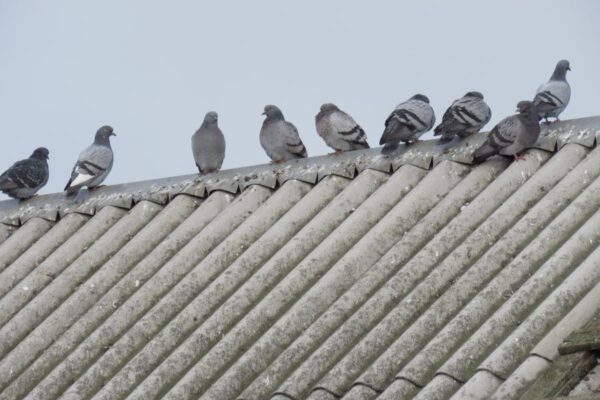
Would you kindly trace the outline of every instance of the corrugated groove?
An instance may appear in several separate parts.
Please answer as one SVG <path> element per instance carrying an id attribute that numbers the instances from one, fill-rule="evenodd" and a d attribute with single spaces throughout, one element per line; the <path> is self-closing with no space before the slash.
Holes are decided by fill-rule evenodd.
<path id="1" fill-rule="evenodd" d="M 3 271 L 34 243 L 48 231 L 53 225 L 53 223 L 41 218 L 32 218 L 8 237 L 7 239 L 0 244 L 0 272 Z"/>
<path id="2" fill-rule="evenodd" d="M 467 341 L 438 371 L 448 373 L 465 382 L 482 359 L 502 341 L 514 326 L 518 325 L 539 302 L 551 291 L 553 286 L 560 282 L 573 268 L 595 248 L 600 234 L 600 228 L 587 223 L 554 253 L 552 257 L 541 266 L 529 280 L 522 285 L 517 292 L 508 299 Z M 597 212 L 590 221 L 600 218 Z M 585 240 L 585 242 L 578 242 L 577 240 Z"/>
<path id="3" fill-rule="evenodd" d="M 13 263 L 0 273 L 0 299 L 13 288 L 26 276 L 48 257 L 54 251 L 76 232 L 89 218 L 80 214 L 69 214 L 62 219 L 52 227 L 49 231 L 30 247 L 17 259 Z"/>
<path id="4" fill-rule="evenodd" d="M 298 202 L 287 212 L 267 231 L 244 252 L 218 277 L 204 290 L 164 329 L 114 377 L 102 389 L 94 398 L 113 398 L 127 392 L 126 389 L 136 384 L 163 361 L 165 357 L 206 319 L 224 301 L 266 261 L 283 246 L 341 191 L 350 181 L 331 177 L 326 178 L 310 191 L 303 193 L 311 187 L 305 183 L 290 181 L 286 183 L 290 188 L 296 186 L 303 191 L 296 192 Z M 171 358 L 160 366 L 161 369 L 172 370 L 170 363 L 174 362 L 178 365 L 181 361 L 177 359 Z"/>
<path id="5" fill-rule="evenodd" d="M 50 335 L 47 331 L 51 325 L 53 329 L 61 329 L 61 324 L 45 318 L 74 292 L 78 289 L 81 284 L 124 246 L 158 211 L 160 207 L 152 203 L 145 202 L 136 207 L 117 222 L 83 254 L 69 266 L 10 321 L 0 331 L 0 339 L 10 347 L 17 346 L 0 362 L 0 381 L 3 389 L 9 381 L 7 378 L 12 378 L 36 358 L 51 341 Z M 23 340 L 26 334 L 30 334 L 27 338 Z M 9 372 L 13 373 L 12 377 Z"/>
<path id="6" fill-rule="evenodd" d="M 582 264 L 578 265 L 582 258 L 589 254 L 590 248 L 595 249 L 600 239 L 600 211 L 574 235 L 496 312 L 476 334 L 471 337 L 465 346 L 467 352 L 456 353 L 439 371 L 444 371 L 454 369 L 457 375 L 468 377 L 481 359 L 492 351 L 494 352 L 478 367 L 492 372 L 499 377 L 506 378 L 531 349 L 566 313 L 584 294 L 600 280 L 600 249 L 596 249 Z M 459 360 L 465 359 L 468 354 L 476 359 L 464 366 L 455 364 Z M 490 338 L 482 338 L 482 334 L 489 332 L 491 326 L 495 329 Z M 541 300 L 560 282 L 559 287 L 546 299 L 540 304 Z M 482 389 L 490 396 L 489 390 L 494 390 L 497 385 Z M 525 319 L 530 310 L 539 304 L 532 315 Z M 465 391 L 474 390 L 470 380 Z M 506 329 L 518 326 L 514 331 Z M 577 269 L 565 278 L 575 267 Z M 478 340 L 476 348 L 472 345 Z M 587 249 L 587 253 L 581 254 Z"/>
<path id="7" fill-rule="evenodd" d="M 127 243 L 84 283 L 80 287 L 77 291 L 66 300 L 39 326 L 22 343 L 27 353 L 37 355 L 36 352 L 46 348 L 55 340 L 98 300 L 109 289 L 125 274 L 153 249 L 182 221 L 188 216 L 192 209 L 181 214 L 180 209 L 171 207 L 161 211 L 162 207 L 154 203 L 142 201 L 131 211 L 129 216 L 135 216 L 142 221 L 150 221 L 130 239 Z M 29 382 L 29 389 L 33 386 L 34 382 Z M 112 308 L 118 306 L 113 302 Z"/>
<path id="8" fill-rule="evenodd" d="M 408 297 L 404 299 L 396 309 L 399 313 L 389 313 L 386 319 L 392 317 L 395 325 L 403 325 L 407 328 L 394 341 L 392 345 L 356 380 L 382 391 L 390 382 L 401 366 L 418 352 L 478 291 L 492 277 L 488 274 L 469 281 L 473 264 L 482 256 L 518 221 L 527 213 L 529 207 L 541 198 L 566 175 L 568 171 L 584 157 L 586 150 L 582 146 L 573 145 L 551 159 L 513 194 L 448 256 L 439 264 L 425 280 L 418 285 Z M 462 287 L 453 283 L 462 275 L 466 285 Z M 427 309 L 419 307 L 419 303 L 432 302 Z"/>
<path id="9" fill-rule="evenodd" d="M 196 265 L 188 272 L 185 279 L 181 281 L 167 294 L 139 321 L 89 370 L 70 388 L 64 393 L 63 398 L 78 398 L 83 395 L 88 396 L 98 389 L 121 368 L 128 359 L 140 350 L 162 329 L 201 291 L 231 262 L 287 211 L 304 192 L 305 186 L 292 185 L 285 185 L 274 193 L 269 189 L 260 186 L 252 187 L 248 191 L 263 192 L 260 202 L 240 225 L 215 247 Z M 121 394 L 113 393 L 112 398 Z"/>
<path id="10" fill-rule="evenodd" d="M 268 331 L 204 394 L 203 398 L 210 399 L 232 398 L 255 378 L 261 367 L 264 368 L 283 351 L 320 315 L 362 275 L 405 235 L 408 230 L 412 227 L 455 187 L 471 169 L 463 165 L 450 162 L 443 162 L 430 172 L 407 194 L 368 232 L 338 261 L 334 264 L 324 276 Z"/>
<path id="11" fill-rule="evenodd" d="M 359 384 L 352 387 L 350 391 L 342 398 L 345 400 L 361 400 L 374 398 L 379 392 L 372 388 L 362 384 Z M 320 394 L 324 392 L 321 388 L 312 392 L 307 400 L 315 400 L 320 398 Z"/>
<path id="12" fill-rule="evenodd" d="M 534 151 L 529 153 L 526 161 L 512 164 L 467 206 L 424 247 L 405 264 L 401 268 L 396 275 L 392 278 L 331 337 L 327 340 L 326 345 L 336 347 L 338 343 L 346 343 L 344 336 L 355 337 L 357 328 L 360 335 L 366 334 L 352 349 L 344 350 L 345 356 L 321 380 L 318 386 L 323 387 L 341 396 L 348 390 L 358 375 L 401 334 L 408 324 L 418 317 L 435 298 L 428 293 L 437 292 L 427 283 L 423 283 L 414 291 L 415 286 L 422 282 L 438 264 L 442 260 L 463 243 L 464 239 L 482 223 L 538 169 L 549 156 L 544 152 Z M 443 287 L 448 284 L 448 279 L 444 277 L 435 280 Z M 395 302 L 389 305 L 387 300 L 391 296 Z M 362 325 L 367 325 L 368 331 L 363 331 Z"/>
<path id="13" fill-rule="evenodd" d="M 564 274 L 549 287 L 553 288 L 559 283 L 558 287 L 540 304 L 528 318 L 513 331 L 499 347 L 481 364 L 480 369 L 488 370 L 504 379 L 509 376 L 532 349 L 567 313 L 572 308 L 595 286 L 600 282 L 600 247 L 596 249 L 581 265 L 569 275 Z M 600 239 L 600 211 L 589 222 L 574 239 L 585 240 L 591 245 L 592 240 L 597 248 Z M 568 258 L 563 256 L 564 263 L 569 266 L 577 265 L 577 257 Z M 545 277 L 539 279 L 534 284 L 538 287 L 545 283 Z M 534 275 L 533 282 L 538 277 Z M 575 247 L 575 240 L 571 244 Z M 582 232 L 587 229 L 590 232 Z"/>
<path id="14" fill-rule="evenodd" d="M 493 275 L 493 280 L 468 304 L 400 371 L 396 378 L 405 378 L 422 386 L 429 380 L 437 368 L 464 342 L 464 338 L 472 333 L 501 305 L 505 297 L 522 284 L 552 253 L 568 237 L 596 211 L 598 206 L 593 199 L 600 198 L 600 181 L 596 182 L 578 198 L 577 197 L 600 173 L 600 147 L 577 166 L 542 199 L 482 257 L 470 268 L 468 274 L 463 275 L 443 297 L 439 302 L 456 303 L 468 292 L 475 293 L 483 282 Z M 432 306 L 431 312 L 435 312 L 436 307 Z M 546 228 L 549 221 L 553 222 Z M 586 172 L 586 179 L 582 179 Z"/>
<path id="15" fill-rule="evenodd" d="M 315 249 L 256 307 L 181 379 L 168 394 L 168 396 L 196 396 L 205 391 L 228 366 L 246 351 L 272 323 L 269 319 L 274 322 L 301 296 L 347 252 L 402 198 L 413 189 L 426 174 L 426 171 L 416 167 L 405 165 L 393 175 L 367 199 Z M 262 358 L 267 356 L 266 350 Z M 326 298 L 321 299 L 325 304 Z M 375 174 L 374 170 L 369 172 Z"/>
<path id="16" fill-rule="evenodd" d="M 505 160 L 499 158 L 474 169 L 464 178 L 429 212 L 413 227 L 379 260 L 341 297 L 289 347 L 240 395 L 240 399 L 261 399 L 277 389 L 277 393 L 284 393 L 294 398 L 301 398 L 307 395 L 308 391 L 317 381 L 344 353 L 340 350 L 348 347 L 356 340 L 356 336 L 335 340 L 336 347 L 322 346 L 315 351 L 334 331 L 384 283 L 395 273 L 399 267 L 425 244 L 458 213 L 463 205 L 473 200 L 502 170 L 507 164 Z M 423 184 L 441 185 L 434 178 L 434 182 L 424 180 Z M 286 380 L 284 386 L 279 384 L 293 371 L 293 375 Z"/>
<path id="17" fill-rule="evenodd" d="M 81 398 L 92 394 L 138 350 L 151 339 L 152 328 L 158 329 L 169 320 L 164 317 L 154 315 L 156 311 L 176 312 L 176 310 L 164 310 L 166 293 L 182 282 L 183 278 L 216 247 L 222 242 L 259 207 L 267 200 L 273 191 L 263 187 L 253 186 L 244 192 L 228 207 L 208 224 L 172 258 L 145 284 L 119 308 L 88 338 L 66 360 L 69 366 L 75 364 L 79 366 L 75 373 L 68 373 L 76 382 L 63 394 L 62 398 Z M 48 386 L 48 377 L 37 386 L 32 393 L 40 398 L 46 398 L 44 388 Z M 99 347 L 106 351 L 97 358 L 98 352 L 94 351 L 94 358 L 88 357 L 86 350 L 90 348 Z M 68 372 L 72 368 L 59 365 L 57 369 Z M 57 379 L 64 381 L 64 376 Z"/>
<path id="18" fill-rule="evenodd" d="M 416 384 L 405 379 L 396 379 L 385 390 L 376 400 L 391 400 L 408 399 L 412 399 L 415 395 L 420 389 Z"/>
<path id="19" fill-rule="evenodd" d="M 324 209 L 280 250 L 272 257 L 206 321 L 171 355 L 163 365 L 171 365 L 170 360 L 179 358 L 184 359 L 186 354 L 193 354 L 197 357 L 182 364 L 173 364 L 177 375 L 173 376 L 168 370 L 163 370 L 162 365 L 150 375 L 130 397 L 142 396 L 146 395 L 151 398 L 160 395 L 160 389 L 168 388 L 170 383 L 201 357 L 224 336 L 232 336 L 226 332 L 238 321 L 248 313 L 252 306 L 264 297 L 282 278 L 287 276 L 296 265 L 316 247 L 326 239 L 328 235 L 358 207 L 361 203 L 387 179 L 387 174 L 366 170 L 353 181 Z M 267 324 L 276 318 L 277 312 L 264 312 L 263 317 L 267 318 Z M 264 326 L 253 325 L 251 329 L 260 329 Z M 243 335 L 245 331 L 237 331 Z M 159 382 L 156 386 L 152 382 Z"/>
<path id="20" fill-rule="evenodd" d="M 480 389 L 486 386 L 497 387 L 502 381 L 501 379 L 488 371 L 478 371 L 469 379 L 477 385 L 470 388 L 459 395 L 457 390 L 465 388 L 465 386 L 461 386 L 457 382 L 450 379 L 438 379 L 438 377 L 448 378 L 446 375 L 436 375 L 431 382 L 433 383 L 426 386 L 413 400 L 428 400 L 434 397 L 440 400 L 447 400 L 453 393 L 457 392 L 457 396 L 454 400 L 472 400 L 487 399 L 487 396 L 482 394 Z"/>
<path id="21" fill-rule="evenodd" d="M 510 375 L 498 388 L 490 398 L 490 400 L 510 400 L 515 398 L 519 398 L 546 368 L 550 366 L 550 360 L 556 360 L 559 356 L 557 348 L 560 343 L 574 330 L 582 327 L 597 314 L 598 308 L 598 304 L 600 304 L 600 282 L 593 289 L 589 291 L 581 301 L 574 307 L 569 312 L 531 351 L 529 355 Z"/>
<path id="22" fill-rule="evenodd" d="M 135 311 L 127 308 L 129 302 L 115 311 L 112 304 L 124 304 L 136 291 L 148 288 L 145 284 L 153 275 L 233 201 L 233 196 L 222 192 L 216 192 L 206 200 L 160 244 L 106 294 L 83 316 L 50 347 L 17 379 L 3 392 L 11 397 L 18 398 L 26 394 L 31 385 L 35 385 L 51 371 L 42 384 L 37 385 L 31 396 L 38 398 L 53 398 L 63 391 L 71 380 L 75 379 L 84 367 L 106 351 L 117 337 L 113 333 L 102 329 L 92 335 L 93 331 L 114 312 L 121 312 L 133 316 Z M 196 199 L 181 194 L 171 201 L 167 207 L 181 208 L 184 213 L 196 206 Z M 83 343 L 71 357 L 64 358 L 90 335 L 90 339 Z M 148 307 L 152 305 L 138 301 L 135 305 Z M 108 329 L 118 329 L 117 323 L 108 325 Z M 120 323 L 128 323 L 124 318 Z M 62 364 L 56 367 L 63 360 Z"/>
<path id="23" fill-rule="evenodd" d="M 235 259 L 248 252 L 248 248 L 260 238 L 273 224 L 277 222 L 310 191 L 311 185 L 298 181 L 289 181 L 278 190 L 219 246 L 215 249 L 191 271 L 187 278 L 186 285 L 173 289 L 161 302 L 165 311 L 169 309 L 180 309 L 187 306 L 198 295 L 203 297 L 202 293 L 206 290 L 208 285 L 222 273 Z M 203 320 L 202 315 L 186 314 L 184 309 L 160 331 L 156 331 L 155 337 L 138 352 L 135 357 L 114 376 L 94 397 L 115 399 L 124 397 L 133 387 L 157 366 L 174 347 L 187 337 L 194 326 L 194 318 Z M 221 302 L 217 301 L 207 310 L 208 314 Z M 213 293 L 218 297 L 225 294 L 218 291 Z M 186 299 L 184 304 L 180 299 Z M 172 296 L 173 300 L 167 301 Z M 189 281 L 194 282 L 191 286 Z M 186 315 L 182 318 L 182 313 Z"/>
<path id="24" fill-rule="evenodd" d="M 511 376 L 505 381 L 500 386 L 489 400 L 508 400 L 519 399 L 532 382 L 533 382 L 548 368 L 552 365 L 549 361 L 536 355 L 532 355 L 527 358 Z"/>
<path id="25" fill-rule="evenodd" d="M 0 325 L 3 325 L 48 285 L 82 254 L 117 221 L 126 213 L 122 209 L 111 208 L 104 212 L 100 212 L 81 227 L 76 235 L 70 238 L 50 255 L 20 282 L 19 286 L 14 288 L 0 300 L 0 306 L 4 311 L 0 318 Z M 0 348 L 0 357 L 4 354 Z"/>
<path id="26" fill-rule="evenodd" d="M 2 223 L 0 223 L 0 246 L 16 229 L 16 227 Z"/>

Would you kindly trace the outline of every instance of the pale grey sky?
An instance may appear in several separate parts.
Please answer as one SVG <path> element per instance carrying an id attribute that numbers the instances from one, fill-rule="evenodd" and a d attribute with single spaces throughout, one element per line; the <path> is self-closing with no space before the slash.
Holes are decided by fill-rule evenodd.
<path id="1" fill-rule="evenodd" d="M 258 140 L 263 105 L 278 104 L 287 119 L 296 125 L 311 157 L 330 151 L 315 132 L 314 116 L 323 102 L 333 102 L 353 116 L 366 131 L 372 147 L 377 145 L 385 119 L 396 104 L 419 92 L 428 95 L 439 119 L 450 102 L 471 89 L 483 92 L 494 116 L 486 129 L 513 111 L 518 100 L 532 98 L 537 86 L 548 79 L 558 59 L 569 58 L 572 69 L 568 76 L 573 95 L 562 119 L 600 114 L 600 103 L 597 98 L 600 82 L 600 1 L 519 0 L 505 1 L 378 1 L 319 0 L 299 1 L 265 0 L 242 1 L 126 0 L 0 0 L 0 173 L 40 145 L 50 148 L 50 182 L 40 193 L 61 191 L 80 150 L 90 144 L 99 125 L 112 124 L 118 136 L 112 140 L 116 163 L 106 185 L 196 172 L 190 148 L 190 138 L 208 110 L 217 110 L 227 142 L 225 169 L 268 162 Z"/>

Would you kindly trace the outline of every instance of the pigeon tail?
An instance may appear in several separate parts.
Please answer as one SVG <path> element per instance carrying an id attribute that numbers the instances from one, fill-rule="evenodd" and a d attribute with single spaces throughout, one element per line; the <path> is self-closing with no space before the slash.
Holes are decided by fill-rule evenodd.
<path id="1" fill-rule="evenodd" d="M 475 163 L 480 163 L 484 161 L 488 158 L 498 153 L 498 150 L 496 149 L 492 146 L 486 141 L 483 145 L 476 150 L 475 151 L 472 156 L 474 164 Z"/>

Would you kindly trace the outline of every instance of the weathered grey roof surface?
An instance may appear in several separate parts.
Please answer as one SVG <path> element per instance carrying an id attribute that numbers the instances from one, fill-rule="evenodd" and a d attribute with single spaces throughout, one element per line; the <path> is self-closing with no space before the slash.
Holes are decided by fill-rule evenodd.
<path id="1" fill-rule="evenodd" d="M 595 147 L 600 131 L 600 116 L 550 125 L 537 149 L 530 150 L 524 162 L 495 158 L 477 166 L 470 165 L 470 152 L 483 139 L 481 135 L 449 148 L 425 141 L 386 159 L 377 149 L 309 159 L 278 166 L 264 166 L 224 172 L 204 178 L 189 176 L 103 188 L 70 201 L 60 194 L 44 196 L 23 203 L 0 201 L 0 399 L 272 399 L 515 399 L 558 357 L 557 344 L 591 317 L 600 302 L 600 148 Z"/>

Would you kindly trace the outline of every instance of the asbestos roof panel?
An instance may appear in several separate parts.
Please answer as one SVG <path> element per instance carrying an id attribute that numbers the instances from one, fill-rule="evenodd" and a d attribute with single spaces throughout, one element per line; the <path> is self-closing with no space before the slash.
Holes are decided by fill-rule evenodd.
<path id="1" fill-rule="evenodd" d="M 600 148 L 595 147 L 600 133 L 600 116 L 544 126 L 541 139 L 522 162 L 495 157 L 480 165 L 472 165 L 470 153 L 486 136 L 476 135 L 445 147 L 428 140 L 383 156 L 375 149 L 226 171 L 200 177 L 192 175 L 105 187 L 69 199 L 60 194 L 44 195 L 25 202 L 0 201 L 0 399 L 165 399 L 239 400 L 510 399 L 524 392 L 558 357 L 557 344 L 594 314 L 600 295 Z"/>

